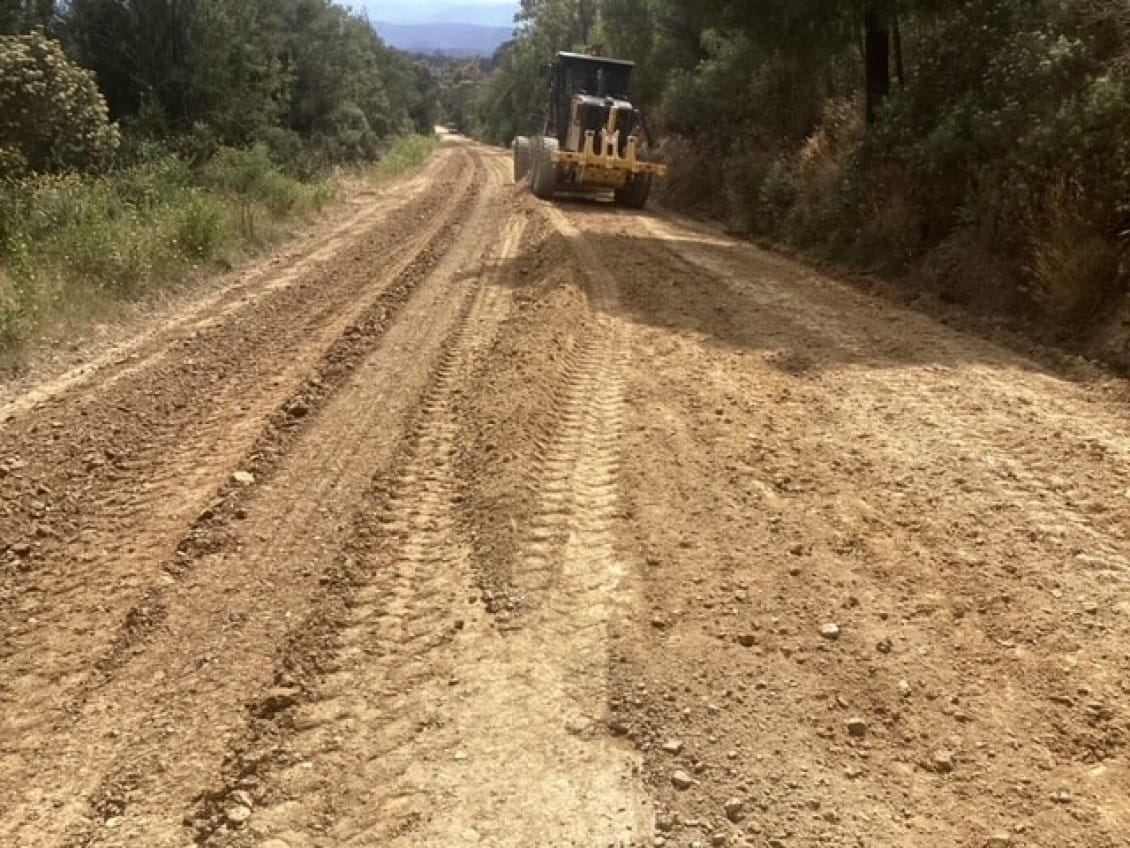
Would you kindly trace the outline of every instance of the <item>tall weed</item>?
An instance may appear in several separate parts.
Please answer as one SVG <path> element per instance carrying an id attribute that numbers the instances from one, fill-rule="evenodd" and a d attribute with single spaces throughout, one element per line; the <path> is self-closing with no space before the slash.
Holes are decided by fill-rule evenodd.
<path id="1" fill-rule="evenodd" d="M 222 149 L 199 170 L 181 158 L 151 146 L 131 146 L 131 164 L 101 176 L 66 175 L 31 177 L 0 182 L 0 359 L 10 363 L 13 352 L 29 334 L 49 325 L 65 328 L 113 310 L 116 303 L 141 297 L 184 280 L 195 268 L 226 263 L 233 252 L 252 250 L 283 235 L 286 221 L 322 207 L 333 198 L 333 186 L 326 181 L 305 185 L 279 171 L 263 146 L 244 150 Z"/>
<path id="2" fill-rule="evenodd" d="M 372 172 L 377 178 L 388 178 L 399 174 L 426 161 L 438 148 L 440 141 L 436 136 L 406 135 L 395 138 L 382 153 Z"/>
<path id="3" fill-rule="evenodd" d="M 0 268 L 0 348 L 10 345 L 18 338 L 22 313 L 21 292 L 15 280 L 6 274 Z"/>
<path id="4" fill-rule="evenodd" d="M 1045 310 L 1071 324 L 1079 324 L 1091 318 L 1115 295 L 1125 290 L 1125 279 L 1121 273 L 1121 257 L 1117 244 L 1094 226 L 1086 195 L 1078 184 L 1061 177 L 1047 189 L 1040 213 L 1032 226 L 1032 257 L 1029 269 L 1032 296 Z"/>

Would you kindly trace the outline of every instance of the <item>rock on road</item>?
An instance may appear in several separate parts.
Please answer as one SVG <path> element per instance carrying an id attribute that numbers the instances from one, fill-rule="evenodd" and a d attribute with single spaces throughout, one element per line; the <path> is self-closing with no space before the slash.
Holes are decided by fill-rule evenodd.
<path id="1" fill-rule="evenodd" d="M 360 192 L 311 234 L 63 373 L 0 389 L 0 845 L 34 848 L 90 846 L 316 848 L 344 846 L 1002 846 L 1130 846 L 1130 394 L 1125 383 L 1094 369 L 1038 361 L 692 223 L 592 202 L 539 203 L 512 182 L 505 154 L 450 138 L 427 166 L 380 189 Z"/>

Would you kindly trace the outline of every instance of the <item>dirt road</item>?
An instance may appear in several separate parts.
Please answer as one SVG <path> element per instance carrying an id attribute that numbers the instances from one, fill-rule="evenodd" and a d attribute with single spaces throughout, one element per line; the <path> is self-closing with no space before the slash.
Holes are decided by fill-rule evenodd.
<path id="1" fill-rule="evenodd" d="M 0 394 L 0 847 L 305 848 L 348 846 L 1049 846 L 1130 846 L 1130 391 L 1097 371 L 1062 372 L 685 221 L 593 203 L 540 204 L 511 182 L 507 156 L 453 139 L 421 172 L 354 200 L 314 234 L 72 371 Z"/>

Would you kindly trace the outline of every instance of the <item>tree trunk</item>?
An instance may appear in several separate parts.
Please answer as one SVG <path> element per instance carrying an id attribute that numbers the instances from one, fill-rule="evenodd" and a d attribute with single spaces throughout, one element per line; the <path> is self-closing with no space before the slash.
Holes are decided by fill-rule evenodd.
<path id="1" fill-rule="evenodd" d="M 590 46 L 592 31 L 595 25 L 597 13 L 596 4 L 589 0 L 582 0 L 578 3 L 577 10 L 577 22 L 579 33 L 579 39 L 577 43 L 586 47 Z"/>
<path id="2" fill-rule="evenodd" d="M 896 13 L 893 18 L 892 23 L 892 33 L 895 64 L 895 76 L 899 83 L 900 87 L 904 87 L 906 83 L 905 67 L 899 15 Z"/>
<path id="3" fill-rule="evenodd" d="M 889 93 L 891 84 L 890 61 L 891 40 L 889 23 L 885 16 L 872 6 L 864 15 L 865 35 L 866 107 L 867 124 L 875 123 L 878 108 Z"/>

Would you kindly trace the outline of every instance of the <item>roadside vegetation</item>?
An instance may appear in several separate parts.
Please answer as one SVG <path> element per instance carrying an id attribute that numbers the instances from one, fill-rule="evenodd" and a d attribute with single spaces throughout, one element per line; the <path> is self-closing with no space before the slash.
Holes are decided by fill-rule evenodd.
<path id="1" fill-rule="evenodd" d="M 0 0 L 0 361 L 17 364 L 26 341 L 46 331 L 59 334 L 205 271 L 224 267 L 278 240 L 332 200 L 345 175 L 383 179 L 422 162 L 436 147 L 431 131 L 439 116 L 437 89 L 430 70 L 383 45 L 366 21 L 325 0 L 218 0 L 169 4 L 132 0 L 73 0 L 68 4 Z"/>
<path id="2" fill-rule="evenodd" d="M 1130 14 L 1119 0 L 834 0 L 524 0 L 518 37 L 495 56 L 488 74 L 469 64 L 448 73 L 461 98 L 475 105 L 460 116 L 464 130 L 505 145 L 515 134 L 537 132 L 543 96 L 539 68 L 555 50 L 600 47 L 606 55 L 628 56 L 638 61 L 635 98 L 663 139 L 663 156 L 673 167 L 665 202 L 719 217 L 737 231 L 854 267 L 913 277 L 945 299 L 999 314 L 1041 319 L 1063 336 L 1089 333 L 1112 317 L 1127 288 L 1127 236 L 1130 229 Z"/>
<path id="3" fill-rule="evenodd" d="M 388 147 L 377 161 L 369 167 L 366 173 L 379 179 L 392 177 L 425 163 L 439 147 L 440 140 L 434 135 L 412 135 L 399 137 Z"/>

